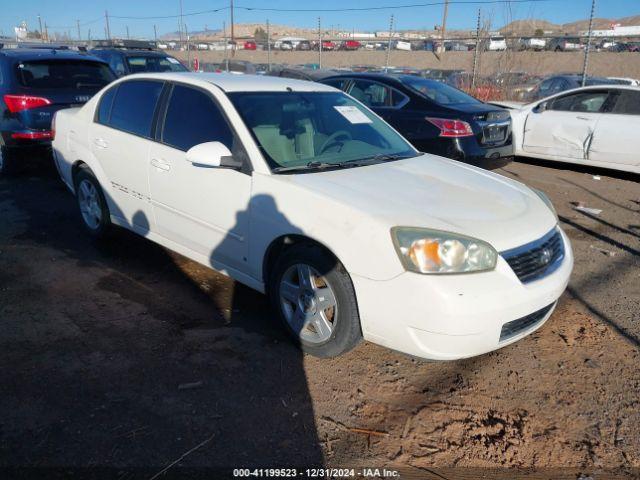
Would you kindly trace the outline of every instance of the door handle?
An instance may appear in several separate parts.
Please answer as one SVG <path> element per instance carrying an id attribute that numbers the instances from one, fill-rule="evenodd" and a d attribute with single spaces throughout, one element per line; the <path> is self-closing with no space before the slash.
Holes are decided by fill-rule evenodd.
<path id="1" fill-rule="evenodd" d="M 94 145 L 99 148 L 106 149 L 108 146 L 107 142 L 101 138 L 95 138 L 93 141 Z"/>
<path id="2" fill-rule="evenodd" d="M 577 116 L 576 118 L 580 120 L 584 120 L 587 121 L 591 120 L 591 118 L 582 116 Z"/>
<path id="3" fill-rule="evenodd" d="M 160 170 L 165 171 L 169 171 L 171 168 L 171 164 L 166 161 L 162 159 L 160 159 L 152 158 L 150 164 L 154 167 Z"/>

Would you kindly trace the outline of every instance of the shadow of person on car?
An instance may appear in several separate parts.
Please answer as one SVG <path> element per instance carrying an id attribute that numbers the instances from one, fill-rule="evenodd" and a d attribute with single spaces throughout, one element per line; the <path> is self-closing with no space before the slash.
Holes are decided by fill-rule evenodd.
<path id="1" fill-rule="evenodd" d="M 217 423 L 220 442 L 244 445 L 249 454 L 244 461 L 232 463 L 238 467 L 259 466 L 292 466 L 303 467 L 323 465 L 323 457 L 318 441 L 314 413 L 304 368 L 302 351 L 294 345 L 299 331 L 287 338 L 286 325 L 278 325 L 276 313 L 270 308 L 268 297 L 272 293 L 267 285 L 267 297 L 235 280 L 226 319 L 230 345 L 240 356 L 237 371 L 228 373 L 230 378 L 247 388 L 245 396 L 229 397 L 228 378 L 211 378 L 214 388 L 221 393 L 216 402 L 224 420 Z M 246 209 L 237 213 L 235 224 L 210 254 L 211 267 L 226 272 L 231 252 L 237 252 L 241 249 L 246 252 L 243 258 L 247 271 L 252 271 L 250 266 L 268 245 L 261 243 L 280 231 L 295 235 L 303 233 L 280 212 L 273 198 L 267 195 L 254 195 Z M 260 264 L 264 270 L 261 280 L 267 281 L 286 245 L 285 237 L 281 236 L 282 242 L 268 248 L 265 260 Z M 218 457 L 218 464 L 229 465 L 230 460 L 219 446 L 212 449 Z"/>

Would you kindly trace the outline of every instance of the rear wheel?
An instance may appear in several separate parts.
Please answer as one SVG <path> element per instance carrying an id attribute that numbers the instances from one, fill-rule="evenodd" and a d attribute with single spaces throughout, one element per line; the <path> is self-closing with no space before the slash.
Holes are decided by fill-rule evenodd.
<path id="1" fill-rule="evenodd" d="M 349 276 L 342 265 L 329 253 L 320 247 L 309 244 L 301 244 L 286 250 L 277 263 L 271 276 L 269 291 L 271 303 L 282 323 L 303 351 L 318 357 L 332 357 L 347 352 L 359 343 L 362 337 L 354 289 Z"/>
<path id="2" fill-rule="evenodd" d="M 107 204 L 102 190 L 98 181 L 89 168 L 81 168 L 74 178 L 75 183 L 76 195 L 80 214 L 83 225 L 88 232 L 93 236 L 97 238 L 104 237 L 109 230 L 111 226 L 110 216 Z"/>

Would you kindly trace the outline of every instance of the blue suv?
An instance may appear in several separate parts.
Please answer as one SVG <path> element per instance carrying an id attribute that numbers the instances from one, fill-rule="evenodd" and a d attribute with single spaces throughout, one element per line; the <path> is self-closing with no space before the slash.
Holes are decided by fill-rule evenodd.
<path id="1" fill-rule="evenodd" d="M 0 174 L 10 174 L 31 157 L 50 151 L 51 141 L 53 136 L 52 121 L 55 112 L 63 108 L 82 106 L 97 92 L 116 78 L 106 62 L 94 56 L 78 51 L 48 46 L 44 48 L 19 48 L 5 49 L 0 46 Z"/>

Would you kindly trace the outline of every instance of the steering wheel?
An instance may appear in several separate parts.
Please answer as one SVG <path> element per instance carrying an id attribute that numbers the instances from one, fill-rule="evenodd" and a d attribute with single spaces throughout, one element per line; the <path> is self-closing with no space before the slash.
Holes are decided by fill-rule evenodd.
<path id="1" fill-rule="evenodd" d="M 324 153 L 328 148 L 334 145 L 341 145 L 345 143 L 337 139 L 341 138 L 345 138 L 347 140 L 352 140 L 352 135 L 348 131 L 342 130 L 338 130 L 329 136 L 325 142 L 324 142 L 320 148 L 320 154 Z"/>

